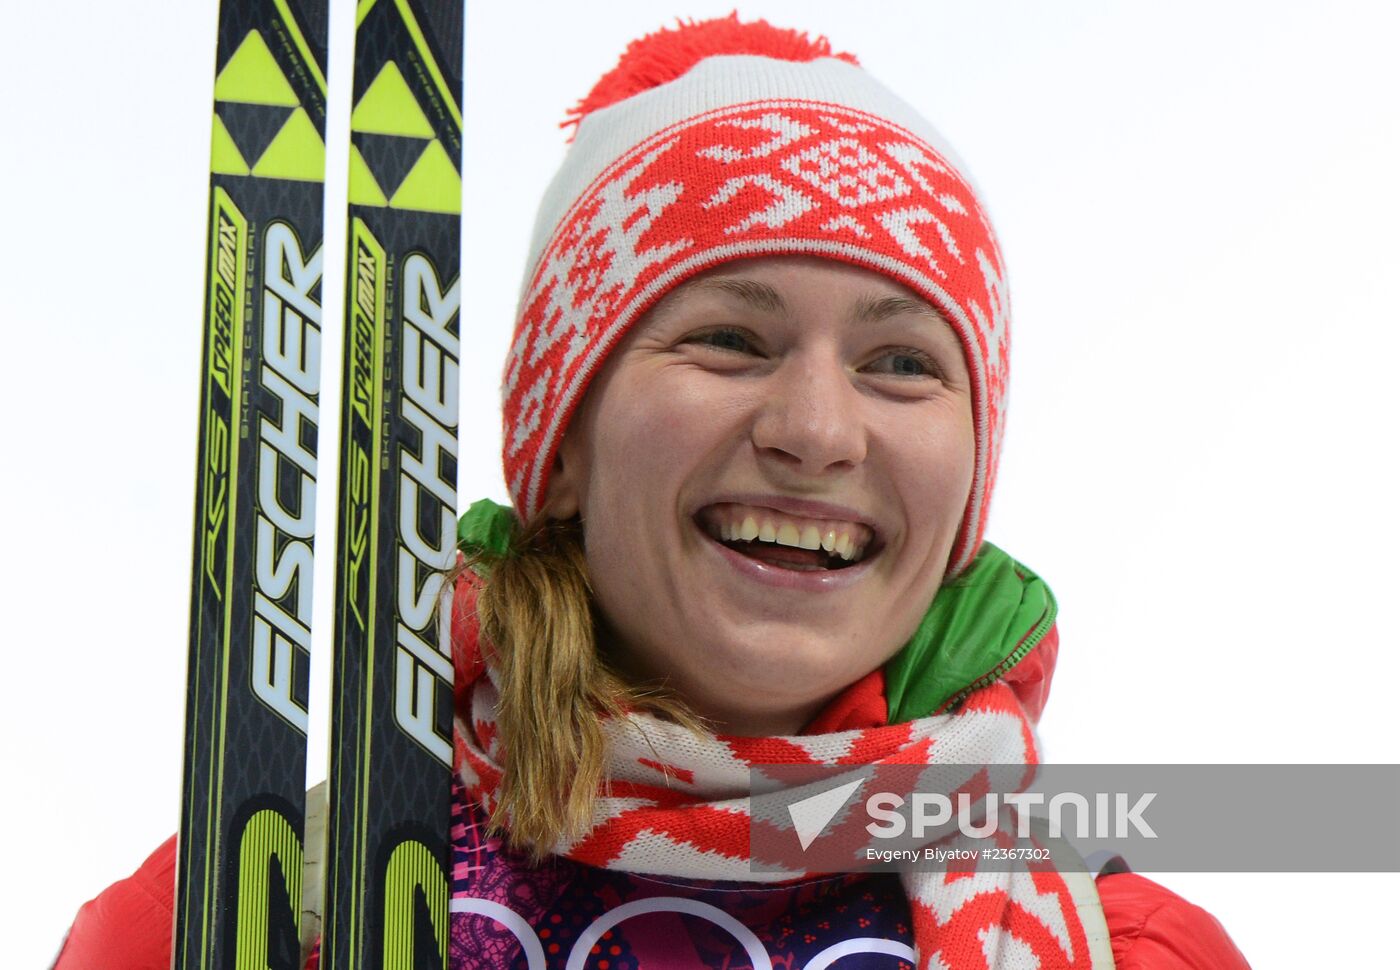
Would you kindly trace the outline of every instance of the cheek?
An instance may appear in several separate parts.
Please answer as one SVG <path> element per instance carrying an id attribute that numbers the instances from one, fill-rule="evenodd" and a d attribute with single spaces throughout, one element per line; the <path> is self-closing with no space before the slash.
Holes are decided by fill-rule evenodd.
<path id="1" fill-rule="evenodd" d="M 653 602 L 679 600 L 667 577 L 674 577 L 675 558 L 685 549 L 689 526 L 683 515 L 692 485 L 720 463 L 715 456 L 723 422 L 716 413 L 724 406 L 678 372 L 647 374 L 615 373 L 589 407 L 579 428 L 588 463 L 579 498 L 584 521 L 585 548 L 596 600 L 604 616 L 624 639 L 639 643 L 668 642 L 681 635 L 668 627 L 652 607 Z"/>
<path id="2" fill-rule="evenodd" d="M 679 480 L 702 464 L 723 438 L 734 408 L 732 397 L 715 394 L 703 380 L 685 380 L 687 375 L 662 371 L 611 383 L 592 417 L 591 485 L 601 493 L 615 490 L 628 492 L 622 501 L 661 499 L 660 490 L 677 488 Z"/>
<path id="3" fill-rule="evenodd" d="M 654 491 L 662 484 L 660 479 L 675 456 L 668 453 L 678 438 L 666 416 L 653 409 L 641 406 L 633 408 L 619 408 L 609 412 L 600 412 L 592 449 L 591 466 L 584 506 L 593 511 L 595 519 L 600 512 L 616 517 L 629 507 L 650 506 Z"/>
<path id="4" fill-rule="evenodd" d="M 935 546 L 950 545 L 964 515 L 975 469 L 975 442 L 970 414 L 954 413 L 939 416 L 943 419 L 927 423 L 914 432 L 900 437 L 901 446 L 897 450 L 897 487 L 908 510 L 911 532 L 919 534 Z"/>

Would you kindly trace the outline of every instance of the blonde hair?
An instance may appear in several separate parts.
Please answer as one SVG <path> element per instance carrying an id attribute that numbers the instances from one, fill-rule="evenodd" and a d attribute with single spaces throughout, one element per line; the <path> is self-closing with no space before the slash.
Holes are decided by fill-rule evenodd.
<path id="1" fill-rule="evenodd" d="M 480 640 L 495 671 L 500 693 L 496 717 L 503 754 L 504 774 L 488 827 L 512 849 L 524 853 L 536 864 L 551 854 L 559 840 L 572 840 L 589 831 L 599 784 L 606 784 L 604 719 L 643 711 L 675 722 L 703 734 L 702 722 L 680 699 L 659 686 L 630 683 L 605 654 L 597 634 L 599 624 L 588 576 L 581 527 L 577 519 L 562 522 L 542 517 L 519 532 L 506 553 L 474 552 L 448 578 L 454 582 L 468 567 L 484 575 L 476 606 Z"/>

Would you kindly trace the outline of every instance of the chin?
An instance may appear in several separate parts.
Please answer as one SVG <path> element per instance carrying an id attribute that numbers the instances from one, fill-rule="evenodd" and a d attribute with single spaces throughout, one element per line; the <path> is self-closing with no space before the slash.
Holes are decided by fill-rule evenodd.
<path id="1" fill-rule="evenodd" d="M 750 630 L 743 637 L 702 647 L 698 655 L 710 659 L 702 668 L 690 672 L 700 689 L 691 691 L 694 695 L 728 699 L 740 696 L 767 698 L 773 706 L 796 709 L 820 703 L 867 673 L 860 664 L 854 664 L 851 650 L 840 642 L 805 629 L 775 628 L 773 624 L 765 624 L 761 631 Z M 869 670 L 879 665 L 883 658 L 871 657 Z"/>

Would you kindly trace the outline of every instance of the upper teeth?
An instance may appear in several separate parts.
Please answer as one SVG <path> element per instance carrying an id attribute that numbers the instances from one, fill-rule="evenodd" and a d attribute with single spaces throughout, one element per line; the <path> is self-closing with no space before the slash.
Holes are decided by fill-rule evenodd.
<path id="1" fill-rule="evenodd" d="M 723 540 L 757 541 L 810 550 L 822 549 L 847 561 L 861 559 L 870 537 L 869 527 L 854 523 L 794 519 L 773 511 L 763 511 L 737 506 L 711 509 L 705 520 L 711 534 Z"/>

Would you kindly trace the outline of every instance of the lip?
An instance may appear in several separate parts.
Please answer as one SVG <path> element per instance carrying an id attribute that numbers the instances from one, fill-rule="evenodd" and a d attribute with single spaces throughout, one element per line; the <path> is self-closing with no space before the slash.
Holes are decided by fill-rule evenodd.
<path id="1" fill-rule="evenodd" d="M 872 519 L 849 507 L 823 502 L 771 494 L 749 493 L 731 493 L 711 498 L 692 509 L 690 514 L 693 519 L 705 507 L 720 504 L 736 504 L 766 507 L 795 517 L 855 522 L 867 526 L 878 539 L 882 531 Z"/>
<path id="2" fill-rule="evenodd" d="M 801 571 L 772 566 L 734 551 L 713 538 L 706 530 L 692 520 L 692 526 L 699 534 L 705 547 L 742 577 L 771 587 L 815 593 L 835 592 L 849 588 L 864 577 L 876 557 L 872 556 L 842 569 Z M 786 508 L 782 509 L 796 515 L 810 514 Z M 745 504 L 763 504 L 778 508 L 770 503 L 750 502 Z"/>

